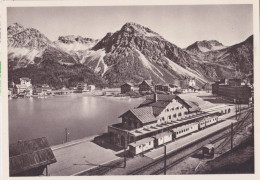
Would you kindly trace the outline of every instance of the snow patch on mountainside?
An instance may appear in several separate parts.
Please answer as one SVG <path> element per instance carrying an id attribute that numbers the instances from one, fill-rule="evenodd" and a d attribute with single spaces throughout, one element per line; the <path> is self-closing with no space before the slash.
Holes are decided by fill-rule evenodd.
<path id="1" fill-rule="evenodd" d="M 66 51 L 78 51 L 87 50 L 93 47 L 96 43 L 97 42 L 90 42 L 86 44 L 84 44 L 76 42 L 68 44 L 60 42 L 55 42 L 56 45 L 62 49 Z"/>
<path id="2" fill-rule="evenodd" d="M 103 68 L 102 77 L 108 69 L 108 67 L 105 63 L 104 61 L 104 57 L 106 54 L 105 49 L 99 49 L 101 50 L 93 51 L 95 50 L 90 50 L 84 51 L 82 58 L 80 61 L 81 64 L 85 64 L 87 65 L 94 61 L 99 61 L 95 64 L 98 64 L 94 67 L 91 68 L 97 73 L 100 72 L 100 71 L 102 68 L 103 65 Z"/>
<path id="3" fill-rule="evenodd" d="M 25 58 L 25 59 L 29 60 L 28 63 L 29 64 L 33 64 L 34 62 L 34 58 L 37 57 L 41 57 L 43 51 L 40 51 L 36 49 L 20 48 L 18 48 L 8 47 L 8 53 L 9 59 L 18 58 L 18 61 L 20 61 L 20 60 Z"/>
<path id="4" fill-rule="evenodd" d="M 163 72 L 162 74 L 159 69 L 158 69 L 148 60 L 147 59 L 139 50 L 135 49 L 137 53 L 138 53 L 141 60 L 143 64 L 146 68 L 151 70 L 151 71 L 155 73 L 155 75 L 161 79 L 163 81 L 164 81 L 162 77 L 160 76 L 163 76 Z"/>
<path id="5" fill-rule="evenodd" d="M 186 76 L 195 77 L 197 79 L 202 80 L 200 81 L 205 82 L 207 81 L 198 75 L 197 74 L 197 73 L 192 72 L 182 67 L 176 63 L 175 63 L 167 58 L 165 59 L 167 59 L 169 64 L 172 69 L 182 75 Z"/>

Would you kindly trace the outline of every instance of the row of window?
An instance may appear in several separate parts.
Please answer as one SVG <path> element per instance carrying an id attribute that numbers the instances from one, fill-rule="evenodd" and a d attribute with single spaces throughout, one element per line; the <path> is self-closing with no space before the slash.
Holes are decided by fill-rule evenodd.
<path id="1" fill-rule="evenodd" d="M 180 112 L 177 114 L 173 114 L 172 116 L 170 115 L 168 116 L 168 120 L 171 120 L 171 118 L 177 118 L 178 115 L 178 117 L 182 116 L 182 113 Z M 188 113 L 188 111 L 185 111 L 184 114 L 187 115 Z M 165 119 L 163 116 L 161 120 L 164 121 Z"/>
<path id="2" fill-rule="evenodd" d="M 177 110 L 185 108 L 182 106 L 180 107 L 178 107 L 174 108 L 174 107 L 170 109 L 167 108 L 165 111 L 166 112 Z"/>

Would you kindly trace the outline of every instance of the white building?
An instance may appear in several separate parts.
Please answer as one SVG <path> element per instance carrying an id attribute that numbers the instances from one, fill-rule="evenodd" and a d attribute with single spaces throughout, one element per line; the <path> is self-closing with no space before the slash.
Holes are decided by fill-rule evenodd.
<path id="1" fill-rule="evenodd" d="M 88 85 L 88 90 L 90 91 L 94 91 L 95 89 L 95 85 Z"/>
<path id="2" fill-rule="evenodd" d="M 17 90 L 17 94 L 25 93 L 23 94 L 27 95 L 32 95 L 33 87 L 32 89 L 31 79 L 30 79 L 26 77 L 22 77 L 24 78 L 20 78 L 20 84 L 17 84 L 16 86 Z"/>

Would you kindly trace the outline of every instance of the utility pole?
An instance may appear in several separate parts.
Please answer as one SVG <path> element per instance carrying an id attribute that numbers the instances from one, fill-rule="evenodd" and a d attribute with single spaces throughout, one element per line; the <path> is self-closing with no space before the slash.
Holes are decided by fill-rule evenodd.
<path id="1" fill-rule="evenodd" d="M 68 131 L 66 127 L 65 130 L 65 143 L 68 142 Z"/>
<path id="2" fill-rule="evenodd" d="M 252 134 L 254 134 L 254 108 L 252 111 Z"/>
<path id="3" fill-rule="evenodd" d="M 124 168 L 126 168 L 126 148 L 124 148 Z"/>
<path id="4" fill-rule="evenodd" d="M 233 148 L 233 123 L 231 123 L 231 151 Z"/>
<path id="5" fill-rule="evenodd" d="M 164 145 L 164 175 L 166 175 L 166 145 Z"/>

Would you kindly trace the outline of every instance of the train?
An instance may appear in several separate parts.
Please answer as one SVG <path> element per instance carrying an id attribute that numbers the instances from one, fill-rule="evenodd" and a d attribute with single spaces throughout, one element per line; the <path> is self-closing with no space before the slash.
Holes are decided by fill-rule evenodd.
<path id="1" fill-rule="evenodd" d="M 152 137 L 145 138 L 135 142 L 129 144 L 129 150 L 131 154 L 136 155 L 141 153 L 161 146 L 165 144 L 176 140 L 180 138 L 201 130 L 206 128 L 217 123 L 220 115 L 221 114 L 217 112 L 215 113 L 209 114 L 203 117 L 196 119 L 193 121 L 185 121 L 178 124 L 173 128 L 167 131 L 168 132 L 163 132 L 159 134 L 157 134 Z"/>

